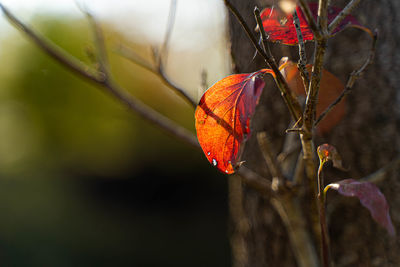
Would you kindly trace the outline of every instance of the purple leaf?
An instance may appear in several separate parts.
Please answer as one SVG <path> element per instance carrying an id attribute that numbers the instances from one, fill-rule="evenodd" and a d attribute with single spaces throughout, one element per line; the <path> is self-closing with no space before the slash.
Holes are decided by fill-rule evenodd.
<path id="1" fill-rule="evenodd" d="M 377 186 L 369 182 L 365 182 L 357 181 L 353 179 L 347 179 L 328 185 L 328 187 L 337 190 L 341 194 L 345 196 L 354 196 L 358 198 L 363 206 L 367 208 L 370 212 L 374 220 L 388 231 L 391 236 L 395 236 L 395 230 L 390 218 L 389 211 L 389 207 L 385 197 L 382 193 Z"/>

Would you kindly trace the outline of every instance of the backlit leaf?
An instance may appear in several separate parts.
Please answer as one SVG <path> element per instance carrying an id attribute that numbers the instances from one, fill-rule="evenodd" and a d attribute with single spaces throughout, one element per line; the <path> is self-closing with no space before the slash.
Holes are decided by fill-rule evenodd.
<path id="1" fill-rule="evenodd" d="M 285 14 L 274 7 L 264 9 L 261 13 L 261 18 L 263 22 L 263 26 L 271 41 L 289 45 L 294 45 L 298 44 L 296 30 L 293 23 L 293 18 L 292 14 Z M 296 9 L 300 23 L 300 27 L 304 41 L 311 41 L 314 37 L 311 30 L 299 5 Z M 338 26 L 333 32 L 334 34 L 342 30 L 348 25 L 360 25 L 358 21 L 352 16 L 348 15 Z M 328 7 L 328 23 L 332 22 L 335 17 L 339 14 L 342 9 L 335 7 Z M 309 3 L 310 10 L 316 20 L 317 17 L 318 7 L 318 3 Z"/>
<path id="2" fill-rule="evenodd" d="M 391 236 L 395 236 L 395 230 L 390 217 L 389 211 L 389 207 L 385 197 L 376 185 L 368 182 L 363 182 L 352 179 L 346 179 L 329 185 L 326 187 L 337 190 L 341 194 L 345 196 L 354 196 L 358 198 L 363 206 L 367 208 L 370 212 L 374 220 L 388 231 Z"/>
<path id="3" fill-rule="evenodd" d="M 341 94 L 345 87 L 343 83 L 331 73 L 326 70 L 322 70 L 322 78 L 320 83 L 320 87 L 316 112 L 317 117 Z M 281 71 L 287 82 L 291 90 L 299 96 L 305 96 L 306 94 L 301 76 L 295 63 L 283 59 L 280 64 L 286 64 L 284 68 Z M 346 113 L 346 99 L 342 99 L 318 125 L 317 130 L 319 134 L 329 133 L 331 129 L 340 122 Z M 307 65 L 307 69 L 310 75 L 311 73 L 312 65 Z"/>
<path id="4" fill-rule="evenodd" d="M 195 113 L 195 123 L 198 140 L 209 162 L 223 173 L 231 174 L 239 163 L 243 143 L 248 137 L 250 133 L 250 120 L 253 114 L 265 84 L 262 77 L 263 73 L 271 73 L 270 70 L 265 69 L 249 74 L 235 74 L 227 77 L 217 82 L 206 91 L 202 97 Z"/>

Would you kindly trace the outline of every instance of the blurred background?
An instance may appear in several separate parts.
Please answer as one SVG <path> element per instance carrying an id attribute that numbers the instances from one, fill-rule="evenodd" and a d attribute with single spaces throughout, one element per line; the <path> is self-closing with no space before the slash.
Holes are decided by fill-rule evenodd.
<path id="1" fill-rule="evenodd" d="M 163 133 L 93 86 L 81 80 L 56 63 L 30 42 L 1 16 L 0 21 L 0 138 L 0 266 L 230 266 L 228 227 L 227 179 L 208 164 L 202 153 Z M 160 47 L 165 33 L 170 1 L 79 0 L 100 22 L 105 34 L 112 72 L 118 82 L 131 93 L 155 109 L 194 132 L 194 110 L 161 83 L 158 77 L 122 57 L 116 52 L 122 43 L 144 57 L 150 58 L 152 46 Z M 230 61 L 225 36 L 225 13 L 221 0 L 182 0 L 177 3 L 175 26 L 171 38 L 170 51 L 166 68 L 168 76 L 198 101 L 202 93 L 201 74 L 203 70 L 207 73 L 207 83 L 211 84 L 229 74 Z M 94 51 L 93 36 L 87 20 L 73 0 L 5 0 L 0 1 L 20 19 L 88 65 L 96 64 L 90 59 L 90 51 Z"/>

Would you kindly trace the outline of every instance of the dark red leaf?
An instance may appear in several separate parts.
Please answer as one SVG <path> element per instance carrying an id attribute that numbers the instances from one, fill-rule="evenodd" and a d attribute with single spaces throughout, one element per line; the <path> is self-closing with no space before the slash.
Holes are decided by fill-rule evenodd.
<path id="1" fill-rule="evenodd" d="M 279 11 L 275 8 L 265 8 L 261 13 L 261 18 L 263 22 L 263 26 L 266 32 L 269 36 L 269 40 L 276 42 L 280 42 L 284 44 L 290 45 L 294 45 L 298 44 L 296 30 L 293 23 L 293 18 L 292 14 L 285 14 Z M 311 41 L 314 37 L 311 29 L 310 28 L 300 7 L 295 7 L 300 21 L 300 26 L 304 41 Z M 334 34 L 340 31 L 350 24 L 355 25 L 361 26 L 357 20 L 353 16 L 349 15 L 343 20 L 333 32 Z M 328 7 L 328 23 L 332 22 L 335 17 L 339 14 L 342 9 L 335 7 Z M 309 3 L 310 10 L 316 20 L 318 9 L 318 3 Z"/>
<path id="2" fill-rule="evenodd" d="M 202 97 L 195 113 L 195 123 L 198 140 L 209 162 L 216 167 L 222 172 L 229 174 L 233 173 L 235 167 L 239 162 L 242 147 L 242 143 L 246 140 L 250 133 L 250 120 L 254 112 L 263 88 L 265 84 L 262 78 L 262 74 L 272 71 L 265 69 L 249 74 L 237 74 L 229 76 L 217 82 L 206 91 Z"/>
<path id="3" fill-rule="evenodd" d="M 316 113 L 317 117 L 341 94 L 345 87 L 341 81 L 336 76 L 324 69 L 323 68 L 321 80 Z M 304 96 L 306 95 L 302 79 L 299 72 L 296 64 L 285 58 L 281 60 L 281 65 L 285 64 L 281 71 L 287 82 L 291 90 L 299 96 Z M 346 113 L 346 99 L 342 99 L 322 121 L 318 124 L 317 129 L 319 134 L 329 133 L 343 118 Z M 310 75 L 311 73 L 312 65 L 307 65 L 307 69 Z"/>
<path id="4" fill-rule="evenodd" d="M 390 218 L 389 211 L 389 207 L 385 197 L 376 185 L 368 182 L 363 182 L 352 179 L 347 179 L 328 185 L 328 187 L 337 190 L 341 194 L 345 196 L 354 196 L 358 198 L 363 206 L 367 208 L 370 212 L 374 220 L 388 231 L 391 236 L 395 236 L 395 230 Z"/>

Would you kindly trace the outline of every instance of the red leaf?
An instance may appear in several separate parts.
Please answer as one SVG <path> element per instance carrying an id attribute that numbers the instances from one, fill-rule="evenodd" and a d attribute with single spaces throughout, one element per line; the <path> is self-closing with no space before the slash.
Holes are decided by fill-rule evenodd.
<path id="1" fill-rule="evenodd" d="M 333 164 L 334 167 L 340 169 L 344 171 L 346 171 L 342 164 L 342 160 L 339 154 L 334 146 L 328 144 L 324 144 L 319 146 L 318 145 L 317 151 L 320 161 L 323 164 L 328 161 L 331 160 Z"/>
<path id="2" fill-rule="evenodd" d="M 294 45 L 298 44 L 296 30 L 293 23 L 293 18 L 292 14 L 285 14 L 279 11 L 275 8 L 266 8 L 261 13 L 261 18 L 263 22 L 263 26 L 271 41 L 278 42 L 289 45 Z M 311 41 L 314 37 L 311 30 L 299 5 L 296 9 L 300 22 L 300 26 L 304 41 Z M 350 24 L 361 26 L 357 20 L 349 14 L 338 26 L 333 32 L 334 34 L 340 31 Z M 342 9 L 335 7 L 328 7 L 328 23 L 332 22 L 335 17 L 339 14 Z M 318 7 L 318 3 L 309 3 L 310 10 L 316 20 L 317 17 Z"/>
<path id="3" fill-rule="evenodd" d="M 229 76 L 217 82 L 206 91 L 202 97 L 195 113 L 195 125 L 199 142 L 209 162 L 216 167 L 222 172 L 229 174 L 233 173 L 235 167 L 239 162 L 242 147 L 242 143 L 246 140 L 250 133 L 250 119 L 254 112 L 263 88 L 265 84 L 261 76 L 271 70 L 264 69 L 257 72 L 246 74 L 237 74 Z"/>
<path id="4" fill-rule="evenodd" d="M 385 197 L 376 185 L 368 182 L 363 182 L 357 181 L 353 179 L 347 179 L 328 185 L 328 187 L 337 190 L 341 194 L 345 196 L 354 196 L 358 198 L 363 206 L 367 208 L 370 212 L 374 220 L 388 231 L 391 236 L 395 236 L 395 230 L 390 218 L 389 211 L 389 207 Z"/>
<path id="5" fill-rule="evenodd" d="M 341 81 L 334 75 L 326 70 L 322 69 L 322 78 L 320 84 L 320 88 L 318 97 L 318 101 L 316 113 L 317 117 L 341 94 L 345 87 Z M 281 59 L 281 65 L 285 63 L 285 67 L 281 71 L 285 78 L 291 90 L 299 96 L 304 96 L 306 95 L 302 79 L 295 63 Z M 329 131 L 341 121 L 346 113 L 346 99 L 342 99 L 322 121 L 318 124 L 317 129 L 319 134 L 329 133 Z M 310 75 L 311 73 L 312 65 L 307 65 L 307 69 Z"/>

